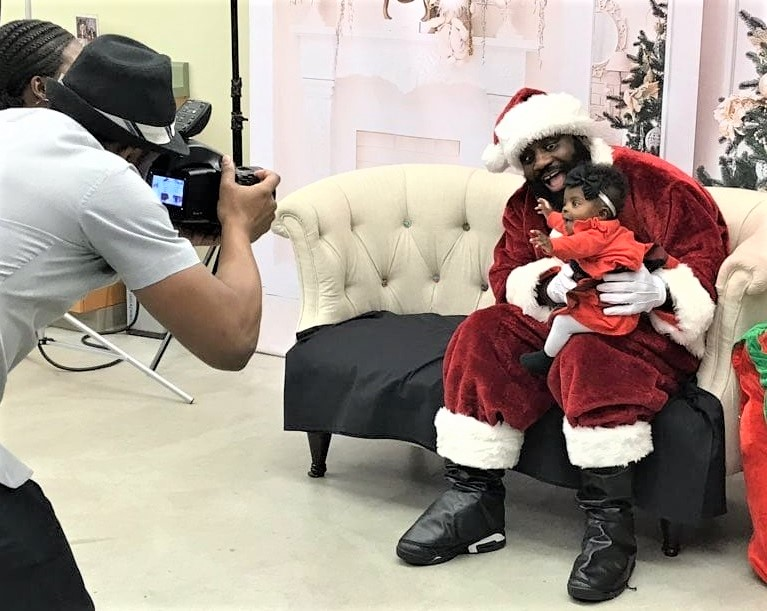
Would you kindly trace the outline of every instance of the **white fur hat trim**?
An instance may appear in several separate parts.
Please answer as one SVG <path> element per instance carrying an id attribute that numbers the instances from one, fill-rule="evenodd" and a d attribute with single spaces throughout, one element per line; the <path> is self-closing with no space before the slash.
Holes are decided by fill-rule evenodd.
<path id="1" fill-rule="evenodd" d="M 533 142 L 550 136 L 565 134 L 576 136 L 583 136 L 589 139 L 593 162 L 604 162 L 605 144 L 599 137 L 597 122 L 591 118 L 586 110 L 577 98 L 567 93 L 552 93 L 532 96 L 525 101 L 508 109 L 495 128 L 495 134 L 499 142 L 498 145 L 492 145 L 486 149 L 483 159 L 490 171 L 502 171 L 508 165 L 520 172 L 522 168 L 518 158 L 526 147 Z M 501 150 L 499 155 L 497 149 L 488 155 L 490 147 Z M 498 156 L 503 158 L 504 164 L 499 163 Z"/>

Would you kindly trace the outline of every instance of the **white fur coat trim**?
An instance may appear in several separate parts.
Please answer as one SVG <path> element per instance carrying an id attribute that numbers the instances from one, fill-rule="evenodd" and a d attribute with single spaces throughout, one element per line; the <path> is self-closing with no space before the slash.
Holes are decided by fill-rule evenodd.
<path id="1" fill-rule="evenodd" d="M 537 140 L 548 137 L 563 134 L 586 137 L 591 141 L 590 148 L 593 148 L 595 141 L 599 139 L 600 127 L 591 117 L 579 99 L 567 93 L 550 93 L 531 97 L 524 102 L 508 109 L 495 128 L 495 135 L 499 141 L 494 156 L 487 148 L 483 157 L 489 168 L 501 166 L 500 159 L 490 159 L 500 153 L 508 165 L 520 172 L 521 168 L 519 156 L 528 145 Z"/>
<path id="2" fill-rule="evenodd" d="M 703 287 L 688 266 L 683 263 L 674 268 L 658 270 L 654 273 L 663 279 L 667 286 L 672 299 L 677 323 L 673 325 L 651 312 L 650 319 L 656 331 L 669 336 L 673 341 L 685 347 L 691 353 L 699 358 L 703 357 L 705 346 L 705 335 L 713 320 L 715 305 L 709 294 Z"/>
<path id="3" fill-rule="evenodd" d="M 435 426 L 437 434 L 437 454 L 463 466 L 485 469 L 501 469 L 514 467 L 518 462 L 524 437 L 524 433 L 504 423 L 499 423 L 494 426 L 464 415 L 454 413 L 442 406 L 435 416 Z"/>
<path id="4" fill-rule="evenodd" d="M 612 165 L 613 163 L 613 152 L 611 146 L 606 143 L 602 138 L 592 138 L 590 145 L 590 149 L 591 159 L 593 163 Z"/>
<path id="5" fill-rule="evenodd" d="M 551 307 L 539 304 L 537 300 L 536 291 L 540 275 L 554 267 L 561 267 L 565 264 L 558 258 L 551 257 L 537 260 L 514 269 L 510 272 L 506 282 L 506 301 L 521 308 L 524 314 L 532 317 L 541 322 L 545 322 L 552 311 Z"/>
<path id="6" fill-rule="evenodd" d="M 570 462 L 575 466 L 582 468 L 596 468 L 624 466 L 642 459 L 653 451 L 652 433 L 650 423 L 639 421 L 631 425 L 621 425 L 614 427 L 572 427 L 566 418 L 563 418 L 563 430 Z"/>

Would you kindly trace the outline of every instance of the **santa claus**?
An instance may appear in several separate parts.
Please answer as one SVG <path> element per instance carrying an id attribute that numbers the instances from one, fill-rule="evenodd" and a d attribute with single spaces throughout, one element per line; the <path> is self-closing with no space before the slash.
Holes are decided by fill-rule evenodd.
<path id="1" fill-rule="evenodd" d="M 696 372 L 715 307 L 715 276 L 728 251 L 726 223 L 710 195 L 685 173 L 659 158 L 622 147 L 610 147 L 598 136 L 597 125 L 574 96 L 523 88 L 511 100 L 496 122 L 494 140 L 482 157 L 490 171 L 501 172 L 510 167 L 522 172 L 527 182 L 508 200 L 503 217 L 504 232 L 496 247 L 490 277 L 497 304 L 473 313 L 460 325 L 451 340 L 444 359 L 445 406 L 435 415 L 438 453 L 446 459 L 446 477 L 451 487 L 420 516 L 398 542 L 397 555 L 412 565 L 430 565 L 447 561 L 460 554 L 494 551 L 505 546 L 504 470 L 516 466 L 527 429 L 556 403 L 564 411 L 563 428 L 570 462 L 581 470 L 581 485 L 576 498 L 586 517 L 585 535 L 567 584 L 569 595 L 578 600 L 599 601 L 617 597 L 627 586 L 636 558 L 632 492 L 634 465 L 654 450 L 650 422 L 684 381 Z M 567 265 L 555 258 L 542 256 L 529 242 L 530 230 L 547 230 L 544 218 L 535 211 L 538 196 L 561 208 L 566 173 L 580 161 L 614 164 L 628 179 L 629 193 L 619 219 L 642 242 L 658 245 L 680 262 L 675 268 L 607 274 L 598 288 L 606 316 L 642 314 L 636 330 L 622 337 L 588 333 L 573 336 L 557 356 L 546 378 L 533 376 L 520 365 L 519 355 L 541 349 L 547 336 L 549 313 L 566 302 L 565 294 L 576 284 Z"/>

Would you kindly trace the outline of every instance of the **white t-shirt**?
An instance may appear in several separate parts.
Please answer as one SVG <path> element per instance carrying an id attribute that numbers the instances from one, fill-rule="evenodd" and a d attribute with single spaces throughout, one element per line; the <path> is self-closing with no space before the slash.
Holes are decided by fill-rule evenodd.
<path id="1" fill-rule="evenodd" d="M 201 262 L 193 246 L 173 228 L 166 209 L 132 165 L 117 155 L 107 151 L 77 122 L 57 111 L 38 109 L 9 109 L 0 111 L 0 400 L 3 393 L 7 375 L 36 345 L 36 332 L 64 315 L 73 303 L 92 290 L 113 283 L 119 276 L 131 291 L 145 287 Z M 29 478 L 32 472 L 0 445 L 0 483 L 16 488 Z"/>

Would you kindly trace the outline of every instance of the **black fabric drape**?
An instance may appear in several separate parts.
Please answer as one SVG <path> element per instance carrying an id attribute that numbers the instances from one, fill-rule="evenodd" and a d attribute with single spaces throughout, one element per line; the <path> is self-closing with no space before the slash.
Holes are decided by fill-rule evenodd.
<path id="1" fill-rule="evenodd" d="M 335 325 L 317 327 L 300 333 L 286 357 L 284 401 L 284 430 L 336 433 L 357 437 L 394 439 L 414 443 L 435 451 L 434 413 L 444 404 L 442 381 L 442 360 L 449 338 L 465 316 L 442 316 L 434 314 L 400 315 L 378 310 Z M 723 410 L 718 399 L 690 382 L 664 408 L 652 423 L 654 452 L 637 466 L 635 481 L 636 504 L 656 515 L 678 522 L 692 522 L 726 513 Z M 579 483 L 579 471 L 569 463 L 562 431 L 562 411 L 555 406 L 527 431 L 517 471 L 543 481 L 576 489 Z"/>
<path id="2" fill-rule="evenodd" d="M 432 450 L 437 446 L 433 421 L 436 410 L 444 404 L 442 381 L 442 361 L 447 342 L 464 316 L 442 316 L 434 314 L 398 315 L 384 311 L 367 313 L 339 324 L 310 329 L 298 334 L 298 341 L 286 355 L 284 402 L 284 429 L 290 430 L 331 432 L 358 437 L 396 439 L 415 443 Z"/>

